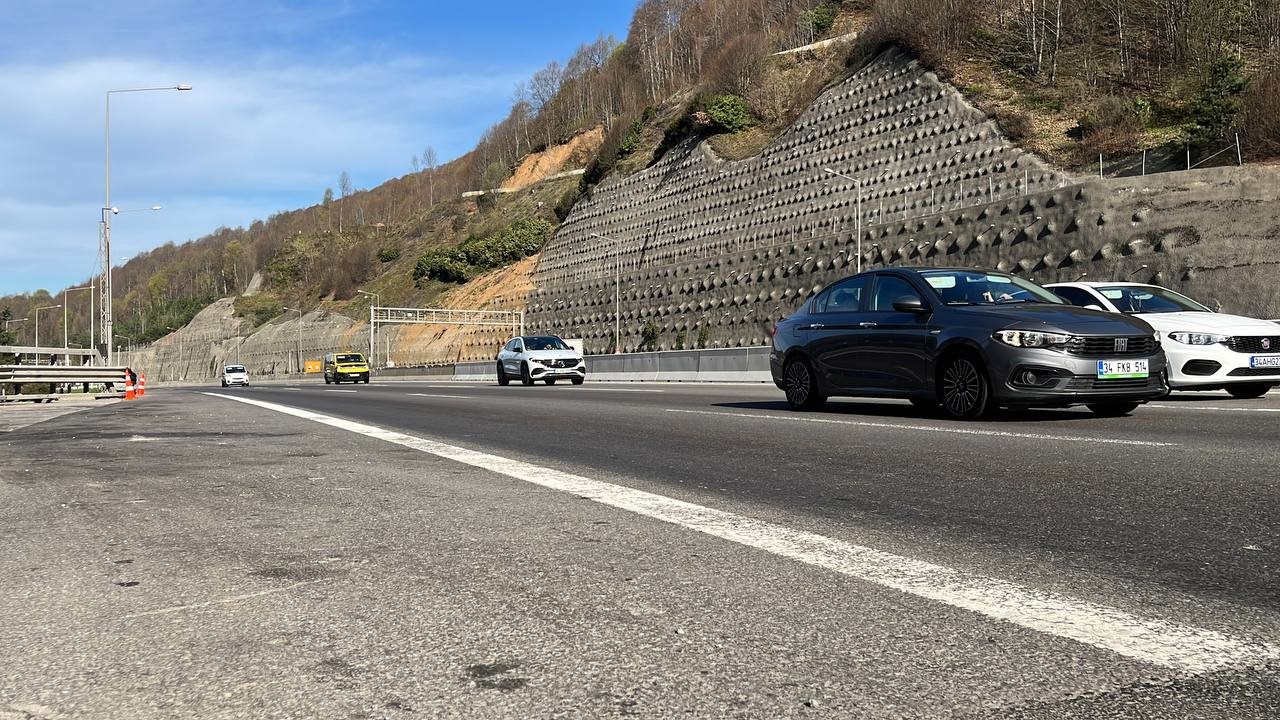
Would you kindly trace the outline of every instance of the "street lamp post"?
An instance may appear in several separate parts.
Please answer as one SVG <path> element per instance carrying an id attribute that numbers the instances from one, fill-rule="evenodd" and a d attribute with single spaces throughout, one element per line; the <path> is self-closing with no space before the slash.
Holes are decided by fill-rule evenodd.
<path id="1" fill-rule="evenodd" d="M 620 240 L 597 233 L 592 232 L 590 236 L 606 240 L 614 241 L 615 251 L 615 340 L 614 353 L 619 355 L 621 342 L 620 331 L 620 272 L 621 262 L 620 258 L 621 248 L 621 244 Z"/>
<path id="2" fill-rule="evenodd" d="M 856 193 L 855 224 L 857 237 L 856 244 L 857 259 L 856 266 L 856 271 L 860 273 L 862 270 L 862 221 L 861 204 L 862 198 L 861 185 L 861 181 L 829 168 L 823 168 L 823 171 L 831 175 L 837 176 L 853 182 L 855 186 Z"/>
<path id="3" fill-rule="evenodd" d="M 68 315 L 68 305 L 67 294 L 72 291 L 88 290 L 93 291 L 95 286 L 91 283 L 90 285 L 63 289 L 64 299 L 63 305 L 64 313 L 64 320 L 63 324 L 64 334 L 64 351 L 69 348 Z M 64 364 L 70 365 L 69 353 L 64 354 Z M 92 346 L 92 328 L 93 320 L 90 316 L 90 331 L 91 335 L 90 342 L 90 346 Z M 92 291 L 90 295 L 92 303 Z"/>
<path id="4" fill-rule="evenodd" d="M 287 307 L 281 307 L 284 311 L 298 312 L 297 344 L 296 349 L 296 368 L 297 372 L 301 373 L 302 366 L 301 355 L 302 325 L 302 321 L 303 311 Z"/>
<path id="5" fill-rule="evenodd" d="M 35 328 L 35 336 L 36 364 L 39 364 L 40 349 L 39 330 L 39 314 L 42 310 L 55 309 L 63 307 L 59 304 L 34 308 Z"/>
<path id="6" fill-rule="evenodd" d="M 380 294 L 369 292 L 356 289 L 357 294 L 365 295 L 372 298 L 370 306 L 369 353 L 369 361 L 375 367 L 377 367 L 376 359 L 375 320 L 375 307 L 379 305 L 380 299 Z"/>
<path id="7" fill-rule="evenodd" d="M 106 92 L 104 133 L 105 159 L 105 201 L 103 205 L 101 248 L 103 258 L 102 277 L 99 286 L 101 296 L 100 301 L 100 310 L 102 314 L 102 337 L 107 350 L 107 366 L 112 364 L 113 325 L 110 238 L 111 229 L 109 212 L 119 212 L 112 208 L 110 186 L 110 103 L 112 94 L 154 91 L 188 91 L 192 89 L 190 85 L 178 84 L 172 86 L 135 88 L 112 90 Z"/>

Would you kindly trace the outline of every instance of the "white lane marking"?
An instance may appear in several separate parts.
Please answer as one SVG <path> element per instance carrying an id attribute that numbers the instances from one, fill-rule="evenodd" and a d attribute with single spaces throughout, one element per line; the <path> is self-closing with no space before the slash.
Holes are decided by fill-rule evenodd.
<path id="1" fill-rule="evenodd" d="M 473 399 L 473 396 L 467 396 L 443 394 L 410 393 L 407 395 L 411 396 L 433 398 L 467 399 Z"/>
<path id="2" fill-rule="evenodd" d="M 618 392 L 641 393 L 663 393 L 667 391 L 660 389 L 645 389 L 617 388 L 594 387 L 592 388 L 577 388 L 574 392 Z"/>
<path id="3" fill-rule="evenodd" d="M 368 436 L 586 499 L 907 593 L 939 602 L 1033 630 L 1109 650 L 1122 656 L 1189 673 L 1202 673 L 1232 667 L 1260 664 L 1280 658 L 1280 646 L 1238 638 L 1216 631 L 1135 615 L 1118 609 L 873 549 L 644 491 L 608 483 L 528 463 L 279 404 L 209 393 L 221 397 Z"/>
<path id="4" fill-rule="evenodd" d="M 329 389 L 328 389 L 323 390 L 328 392 L 351 393 L 355 393 L 359 391 L 354 390 Z"/>
<path id="5" fill-rule="evenodd" d="M 950 427 L 818 418 L 805 416 L 775 415 L 767 414 L 674 409 L 668 408 L 665 412 L 716 416 L 736 418 L 762 419 L 844 425 L 875 428 L 947 433 L 966 435 L 1043 440 L 1069 442 L 1079 442 L 1133 446 L 1168 447 L 1178 446 L 1178 443 L 1118 439 L 1083 436 L 1059 435 Z"/>
<path id="6" fill-rule="evenodd" d="M 187 605 L 181 605 L 124 615 L 126 619 L 168 614 L 206 608 L 216 605 L 233 603 L 268 595 L 286 592 L 303 586 L 325 581 L 323 580 L 313 580 L 295 583 L 285 587 L 228 597 L 217 600 Z"/>
<path id="7" fill-rule="evenodd" d="M 1164 409 L 1188 410 L 1209 411 L 1232 412 L 1251 412 L 1280 413 L 1280 408 L 1243 408 L 1231 407 L 1188 405 L 1165 405 L 1149 404 L 1145 407 Z"/>

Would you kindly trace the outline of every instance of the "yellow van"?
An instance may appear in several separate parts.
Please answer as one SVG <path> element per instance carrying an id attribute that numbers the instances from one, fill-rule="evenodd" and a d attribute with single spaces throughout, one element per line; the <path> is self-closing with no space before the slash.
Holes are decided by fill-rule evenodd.
<path id="1" fill-rule="evenodd" d="M 364 354 L 354 352 L 326 353 L 323 363 L 323 372 L 325 384 L 334 383 L 338 385 L 344 378 L 358 383 L 362 381 L 368 385 L 370 378 L 370 369 Z"/>

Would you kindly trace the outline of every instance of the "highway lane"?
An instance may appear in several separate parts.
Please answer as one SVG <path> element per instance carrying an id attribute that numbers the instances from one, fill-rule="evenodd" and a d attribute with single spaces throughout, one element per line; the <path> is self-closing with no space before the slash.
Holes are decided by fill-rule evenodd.
<path id="1" fill-rule="evenodd" d="M 440 439 L 669 494 L 948 564 L 956 564 L 1043 587 L 1076 592 L 1137 607 L 1158 601 L 1165 589 L 1232 606 L 1213 622 L 1250 621 L 1238 607 L 1272 611 L 1280 607 L 1280 578 L 1277 574 L 1280 451 L 1274 443 L 1280 420 L 1280 396 L 1241 402 L 1220 394 L 1184 394 L 1141 409 L 1130 418 L 1095 419 L 1086 409 L 1008 414 L 986 423 L 958 423 L 920 414 L 905 403 L 833 401 L 826 413 L 789 413 L 773 387 L 668 384 L 507 387 L 477 383 L 393 382 L 337 388 L 320 384 L 252 387 L 250 396 Z"/>
<path id="2" fill-rule="evenodd" d="M 1240 510 L 1259 523 L 1269 510 L 1215 476 L 1156 477 L 1149 468 L 1195 456 L 1217 469 L 1243 446 L 1264 445 L 1271 413 L 1203 410 L 1212 421 L 1189 426 L 1184 412 L 1155 407 L 1131 419 L 1095 420 L 1080 412 L 1031 414 L 987 424 L 958 424 L 918 415 L 904 404 L 842 403 L 812 417 L 788 414 L 768 387 L 682 386 L 494 387 L 417 381 L 354 387 L 264 386 L 246 390 L 157 389 L 144 400 L 69 416 L 0 436 L 1 573 L 10 579 L 0 623 L 0 716 L 35 717 L 662 717 L 1271 718 L 1280 706 L 1276 671 L 1245 646 L 1246 667 L 1191 674 L 1161 656 L 1235 656 L 1235 640 L 1280 643 L 1280 621 L 1262 593 L 1274 543 L 1263 543 L 1210 582 L 1174 562 L 1180 552 L 1221 562 L 1240 539 L 1216 520 Z M 1156 655 L 1146 661 L 1113 644 L 1128 626 Z M 1026 626 L 1037 611 L 1087 630 Z M 1243 404 L 1217 399 L 1202 407 L 1271 408 L 1273 399 Z M 297 416 L 305 405 L 335 418 L 325 423 Z M 818 551 L 845 554 L 839 563 L 814 563 Z M 279 404 L 273 410 L 204 393 Z M 1177 522 L 1140 517 L 1163 507 Z M 567 472 L 583 483 L 556 490 Z"/>

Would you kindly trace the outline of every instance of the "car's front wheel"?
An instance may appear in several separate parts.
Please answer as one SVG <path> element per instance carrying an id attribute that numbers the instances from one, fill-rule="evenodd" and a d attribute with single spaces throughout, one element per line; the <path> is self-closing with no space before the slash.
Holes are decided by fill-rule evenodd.
<path id="1" fill-rule="evenodd" d="M 508 386 L 510 381 L 510 380 L 506 374 L 503 363 L 499 362 L 497 365 L 497 382 L 499 386 Z"/>
<path id="2" fill-rule="evenodd" d="M 557 380 L 553 378 L 548 378 L 544 380 L 544 383 L 549 386 L 554 385 L 556 384 Z"/>
<path id="3" fill-rule="evenodd" d="M 825 404 L 826 398 L 821 392 L 817 383 L 816 376 L 807 360 L 798 357 L 789 360 L 783 371 L 785 396 L 789 406 L 792 410 L 805 411 L 816 409 Z"/>
<path id="4" fill-rule="evenodd" d="M 941 405 L 948 415 L 957 419 L 976 419 L 985 415 L 990 409 L 990 383 L 980 362 L 969 355 L 954 355 L 943 367 L 939 377 Z"/>
<path id="5" fill-rule="evenodd" d="M 572 384 L 577 385 L 582 385 L 584 382 L 586 378 L 576 377 L 571 379 Z"/>
<path id="6" fill-rule="evenodd" d="M 530 374 L 529 368 L 526 362 L 521 364 L 521 381 L 523 386 L 533 386 L 534 381 Z"/>
<path id="7" fill-rule="evenodd" d="M 1127 415 L 1133 412 L 1140 404 L 1135 402 L 1110 402 L 1106 403 L 1092 403 L 1086 406 L 1097 416 L 1102 417 L 1117 417 Z"/>
<path id="8" fill-rule="evenodd" d="M 1227 392 L 1235 398 L 1242 399 L 1251 399 L 1261 397 L 1271 390 L 1273 386 L 1268 383 L 1242 383 L 1240 384 L 1231 385 L 1226 388 Z"/>

